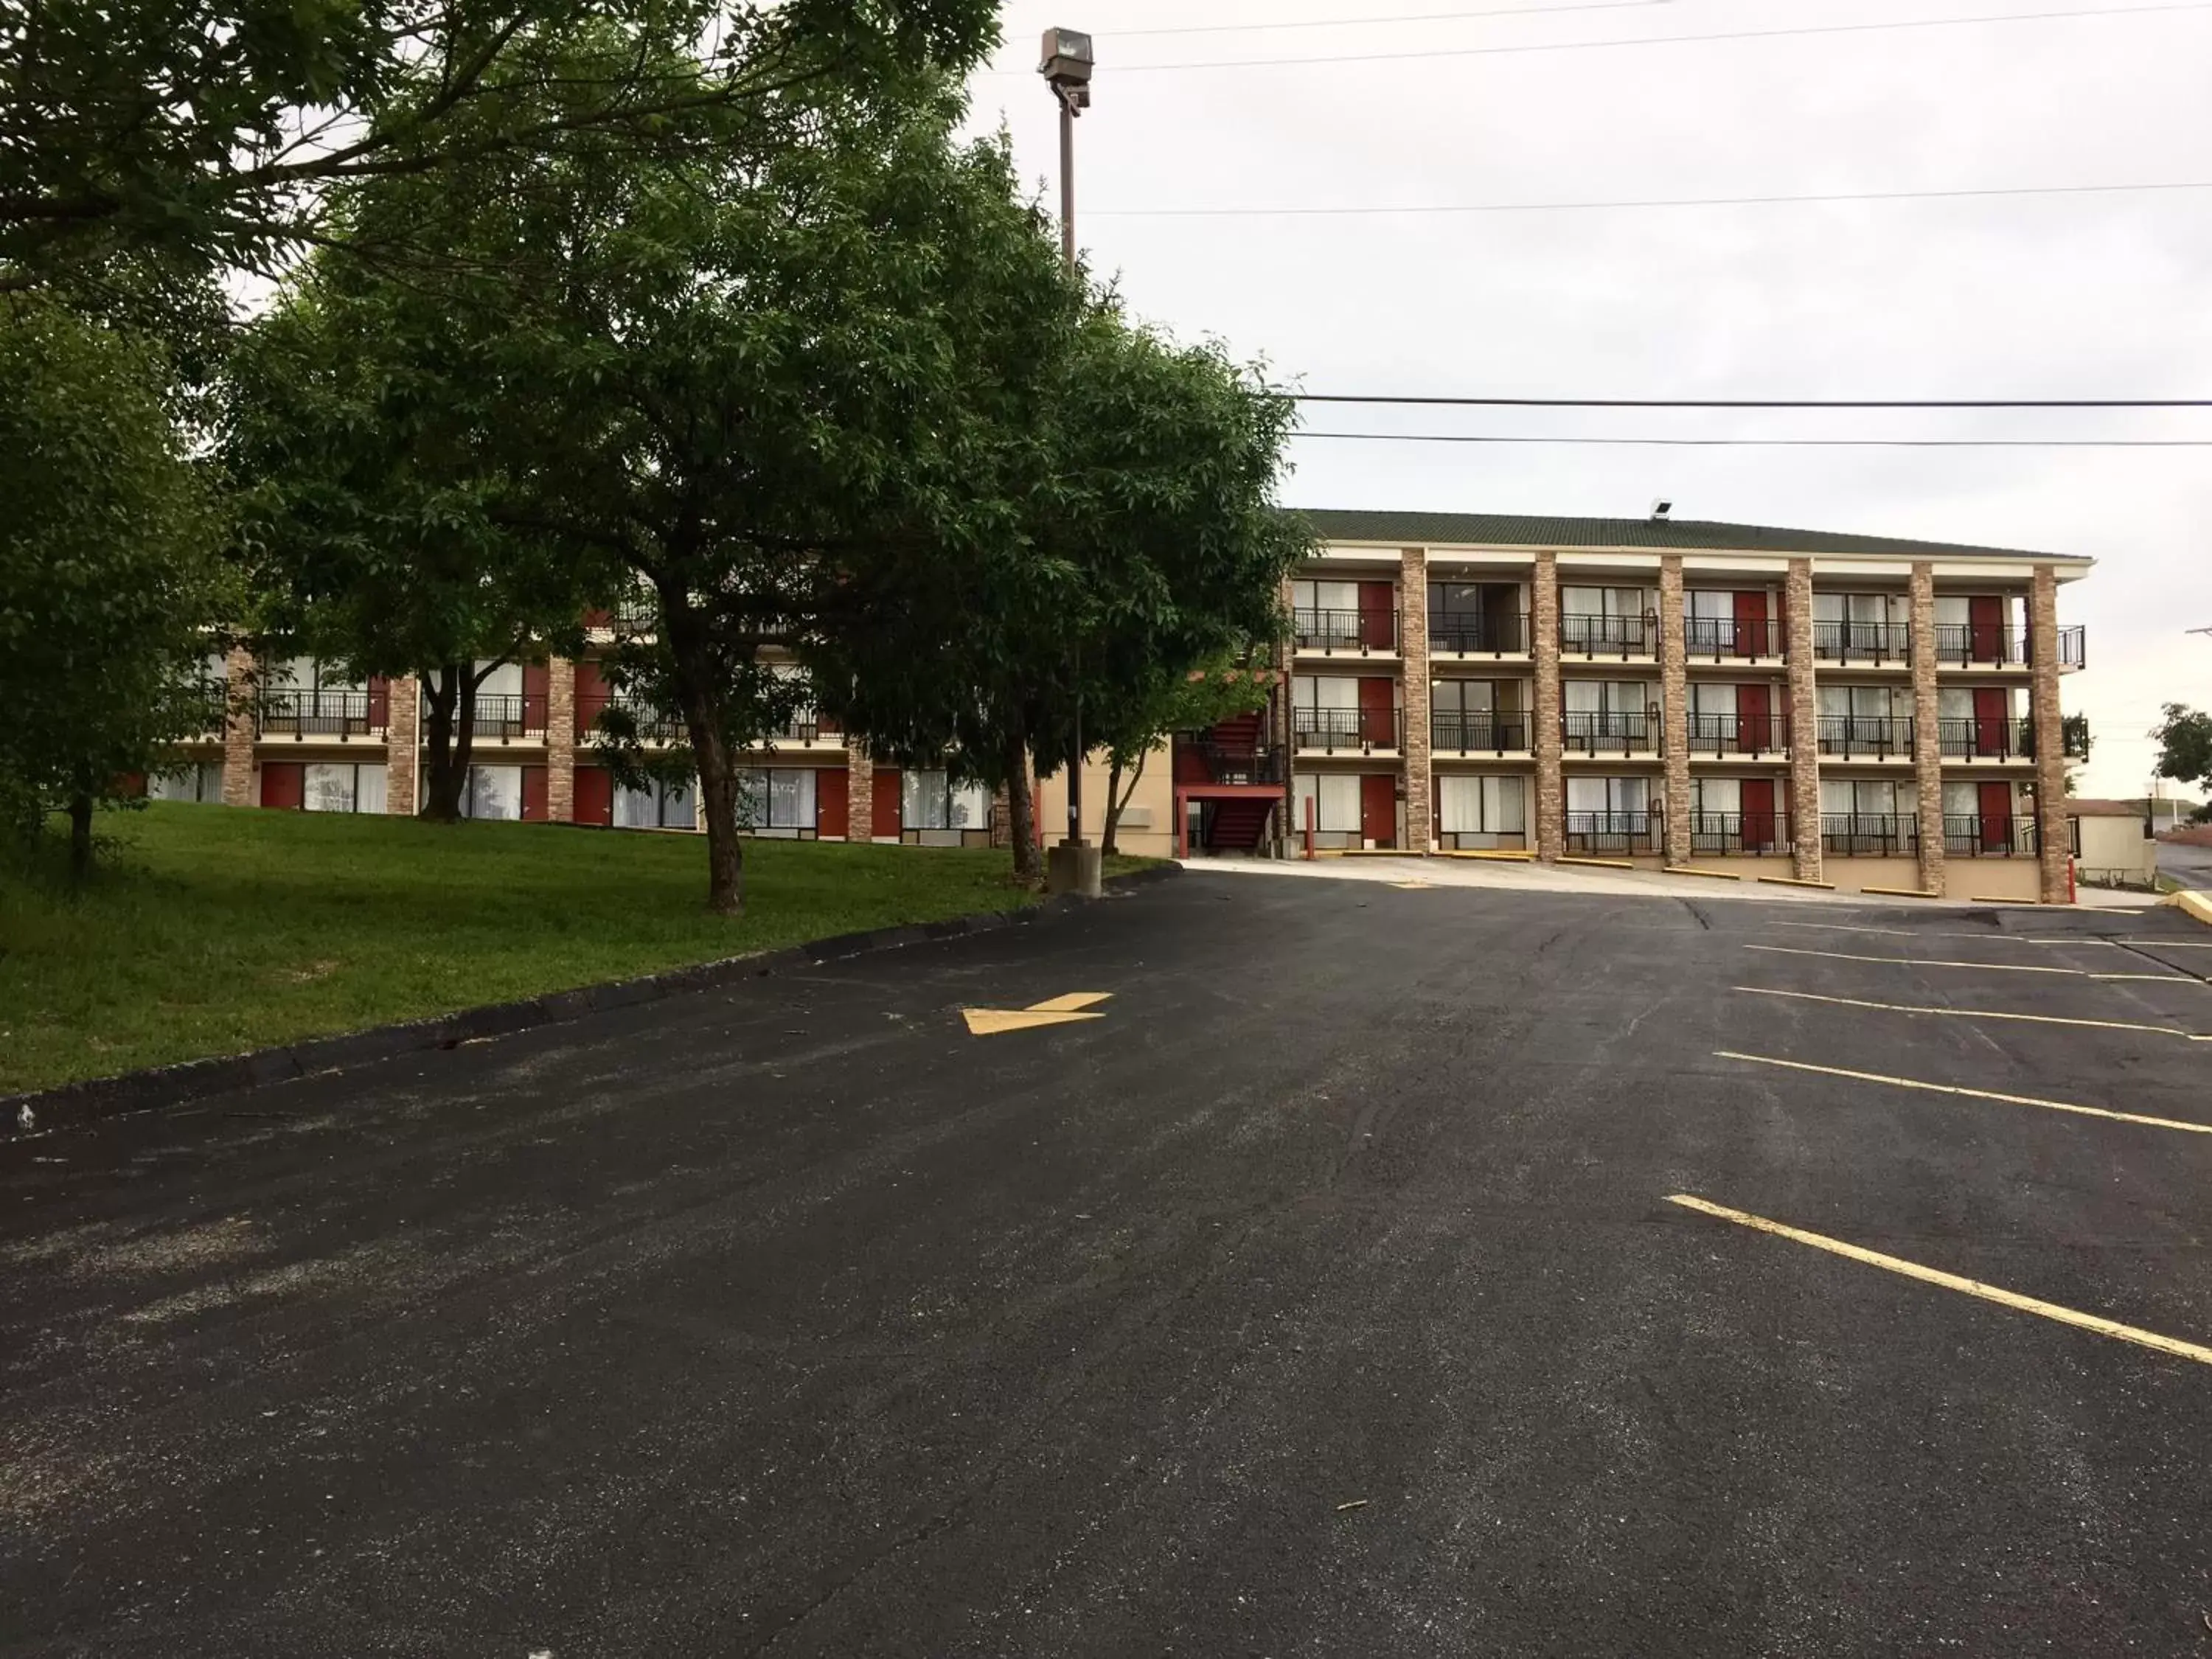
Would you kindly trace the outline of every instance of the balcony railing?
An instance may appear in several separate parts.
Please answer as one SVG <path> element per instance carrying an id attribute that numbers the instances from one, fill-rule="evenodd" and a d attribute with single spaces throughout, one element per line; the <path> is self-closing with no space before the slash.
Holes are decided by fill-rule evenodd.
<path id="1" fill-rule="evenodd" d="M 1828 716 L 1819 719 L 1819 748 L 1822 757 L 1849 759 L 1912 757 L 1915 738 L 1915 721 L 1911 716 Z"/>
<path id="2" fill-rule="evenodd" d="M 1637 854 L 1656 854 L 1659 850 L 1660 816 L 1646 811 L 1618 812 L 1568 812 L 1564 815 L 1566 851 L 1576 855 L 1621 857 Z"/>
<path id="3" fill-rule="evenodd" d="M 688 740 L 688 726 L 681 716 L 654 709 L 642 701 L 619 693 L 597 692 L 579 695 L 576 701 L 578 736 L 586 735 L 599 726 L 601 714 L 610 710 L 629 716 L 641 741 L 651 743 L 682 742 Z"/>
<path id="4" fill-rule="evenodd" d="M 1772 811 L 1731 814 L 1692 814 L 1690 826 L 1692 854 L 1698 855 L 1771 854 L 1788 851 L 1790 841 L 1786 813 Z"/>
<path id="5" fill-rule="evenodd" d="M 1639 616 L 1625 617 L 1573 612 L 1563 613 L 1559 620 L 1561 653 L 1583 658 L 1651 656 L 1656 653 L 1660 635 L 1658 613 L 1648 611 Z"/>
<path id="6" fill-rule="evenodd" d="M 2080 669 L 2086 665 L 2086 628 L 2082 625 L 2069 625 L 2058 629 L 2059 664 L 2062 670 Z"/>
<path id="7" fill-rule="evenodd" d="M 1399 710 L 1368 710 L 1354 708 L 1294 708 L 1292 719 L 1295 744 L 1300 749 L 1357 752 L 1401 747 L 1401 715 Z"/>
<path id="8" fill-rule="evenodd" d="M 2008 716 L 1948 718 L 1938 720 L 1940 750 L 1943 758 L 2008 760 L 2033 757 L 2034 737 L 2028 720 Z"/>
<path id="9" fill-rule="evenodd" d="M 1947 815 L 1944 819 L 1946 848 L 1951 856 L 2033 856 L 2037 850 L 2036 824 L 2033 817 L 2024 815 L 2002 817 Z"/>
<path id="10" fill-rule="evenodd" d="M 836 739 L 841 732 L 837 722 L 810 711 L 802 711 L 766 733 L 767 740 L 772 743 L 795 744 L 810 746 L 818 742 Z"/>
<path id="11" fill-rule="evenodd" d="M 1937 624 L 1936 654 L 1940 665 L 2008 668 L 2030 666 L 2034 661 L 2031 631 L 2008 624 L 1971 623 Z M 2086 661 L 2086 629 L 2080 624 L 2057 629 L 2058 666 L 2063 670 L 2081 668 Z"/>
<path id="12" fill-rule="evenodd" d="M 191 689 L 194 701 L 201 709 L 199 732 L 210 735 L 219 735 L 224 732 L 228 723 L 229 708 L 229 689 L 226 680 L 203 677 L 192 682 Z"/>
<path id="13" fill-rule="evenodd" d="M 1370 609 L 1298 609 L 1293 612 L 1293 632 L 1297 649 L 1362 654 L 1379 651 L 1389 653 L 1398 649 L 1399 613 L 1394 610 Z"/>
<path id="14" fill-rule="evenodd" d="M 472 727 L 475 741 L 506 742 L 544 737 L 547 728 L 547 699 L 544 694 L 478 694 L 475 699 Z"/>
<path id="15" fill-rule="evenodd" d="M 1789 725 L 1786 714 L 1772 713 L 1763 714 L 1695 714 L 1688 716 L 1689 747 L 1692 754 L 1776 755 L 1786 753 L 1789 746 Z"/>
<path id="16" fill-rule="evenodd" d="M 1911 630 L 1909 623 L 1816 620 L 1813 624 L 1814 659 L 1839 664 L 1910 662 L 1911 651 Z"/>
<path id="17" fill-rule="evenodd" d="M 1469 616 L 1431 614 L 1427 629 L 1431 652 L 1471 655 L 1502 656 L 1527 653 L 1530 649 L 1529 620 L 1526 613 L 1505 612 Z"/>
<path id="18" fill-rule="evenodd" d="M 1692 617 L 1684 619 L 1686 653 L 1692 659 L 1781 659 L 1784 656 L 1786 641 L 1784 628 L 1774 621 Z"/>
<path id="19" fill-rule="evenodd" d="M 317 738 L 347 739 L 382 729 L 386 722 L 386 700 L 365 690 L 319 689 L 307 690 L 272 690 L 262 695 L 258 727 L 262 736 L 290 736 L 298 740 Z"/>
<path id="20" fill-rule="evenodd" d="M 1656 750 L 1659 722 L 1644 712 L 1571 712 L 1562 716 L 1562 738 L 1567 752 L 1580 754 L 1620 754 Z"/>
<path id="21" fill-rule="evenodd" d="M 1526 752 L 1530 749 L 1531 728 L 1528 716 L 1513 713 L 1444 713 L 1431 715 L 1431 748 L 1434 752 L 1463 754 L 1498 754 Z"/>
<path id="22" fill-rule="evenodd" d="M 1917 856 L 1918 847 L 1918 821 L 1916 816 L 1899 814 L 1823 814 L 1820 823 L 1823 852 L 1834 856 L 1892 857 Z"/>
<path id="23" fill-rule="evenodd" d="M 1285 781 L 1288 758 L 1279 748 L 1240 749 L 1200 738 L 1176 738 L 1176 747 L 1178 757 L 1197 756 L 1207 781 L 1225 786 L 1279 785 Z M 1176 775 L 1179 780 L 1190 781 L 1185 764 L 1178 763 Z"/>

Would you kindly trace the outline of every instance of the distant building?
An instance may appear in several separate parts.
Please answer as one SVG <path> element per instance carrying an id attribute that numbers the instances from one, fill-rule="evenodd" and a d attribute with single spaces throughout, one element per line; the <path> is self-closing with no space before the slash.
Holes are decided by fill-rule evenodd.
<path id="1" fill-rule="evenodd" d="M 2064 809 L 2071 825 L 2071 847 L 2078 864 L 2078 878 L 2087 885 L 2155 890 L 2156 848 L 2145 802 L 2069 799 Z"/>

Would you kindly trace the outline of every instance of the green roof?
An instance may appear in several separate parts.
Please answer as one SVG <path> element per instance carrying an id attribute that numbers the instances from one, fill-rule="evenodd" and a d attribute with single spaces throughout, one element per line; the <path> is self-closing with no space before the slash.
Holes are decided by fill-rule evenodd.
<path id="1" fill-rule="evenodd" d="M 1294 509 L 1309 520 L 1323 542 L 1368 542 L 1413 545 L 1506 545 L 1557 548 L 1607 548 L 1840 556 L 1883 555 L 1920 557 L 2054 558 L 2080 556 L 1977 545 L 1686 520 L 1662 520 L 1396 511 Z"/>

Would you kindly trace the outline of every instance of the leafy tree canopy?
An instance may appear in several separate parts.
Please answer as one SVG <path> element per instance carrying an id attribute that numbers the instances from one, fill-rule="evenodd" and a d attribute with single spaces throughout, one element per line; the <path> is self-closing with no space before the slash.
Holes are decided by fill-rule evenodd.
<path id="1" fill-rule="evenodd" d="M 2157 775 L 2185 782 L 2212 782 L 2212 714 L 2178 703 L 2165 705 L 2162 722 L 2149 733 L 2160 748 Z"/>

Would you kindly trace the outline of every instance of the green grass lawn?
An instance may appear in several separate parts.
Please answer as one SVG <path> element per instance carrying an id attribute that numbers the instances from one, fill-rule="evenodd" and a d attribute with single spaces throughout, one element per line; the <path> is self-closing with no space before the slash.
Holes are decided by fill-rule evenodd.
<path id="1" fill-rule="evenodd" d="M 61 881 L 58 837 L 33 865 L 0 871 L 0 1094 L 494 1003 L 869 928 L 1020 908 L 1034 900 L 1012 884 L 1006 853 L 762 841 L 746 843 L 746 915 L 733 923 L 704 912 L 705 850 L 702 838 L 489 823 L 438 827 L 410 820 L 161 803 L 102 822 L 117 842 L 87 888 L 73 896 Z"/>

